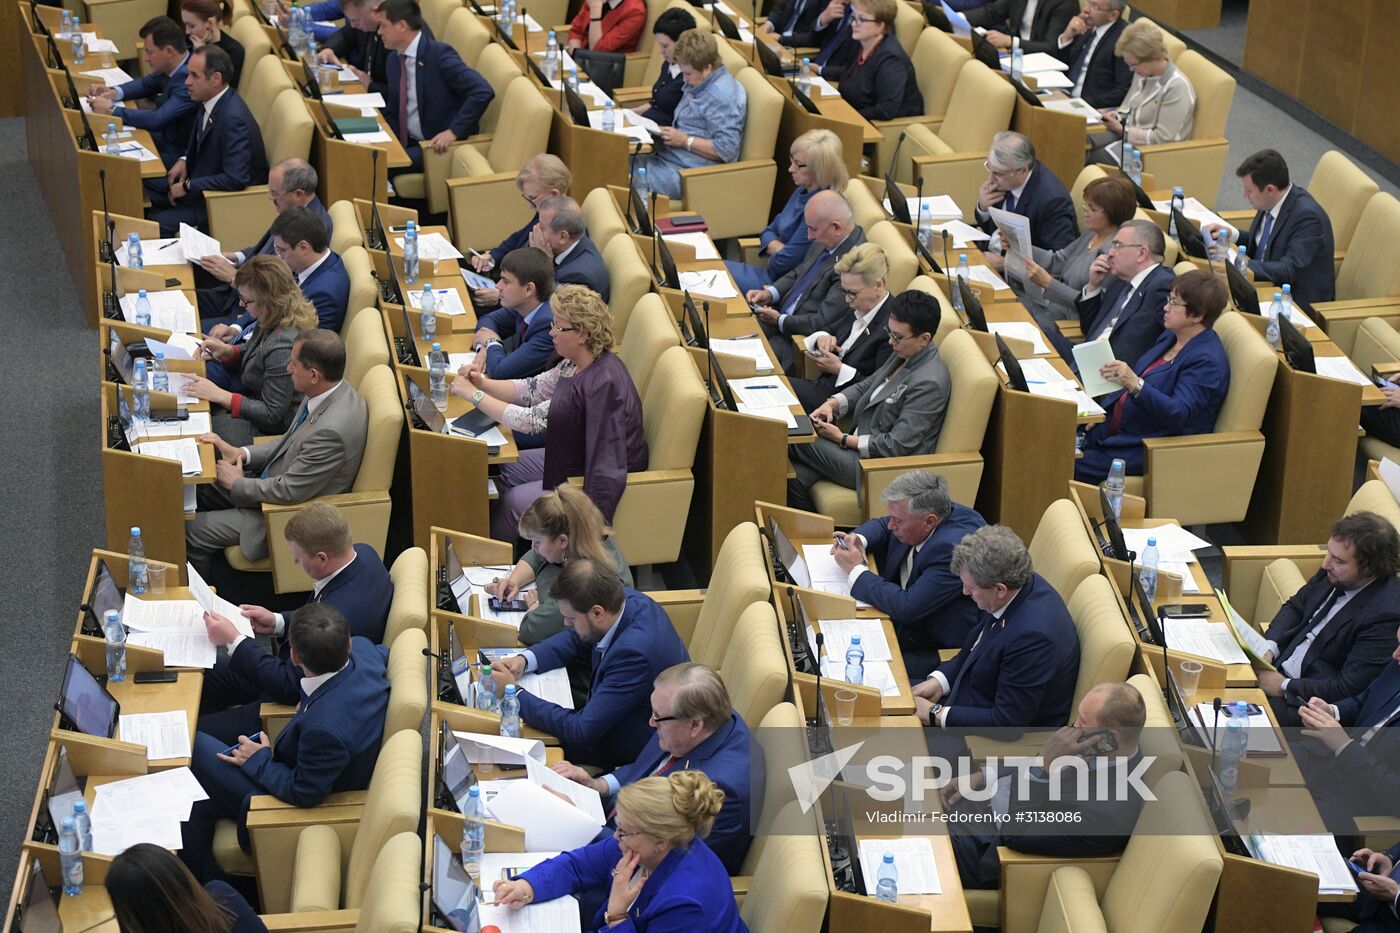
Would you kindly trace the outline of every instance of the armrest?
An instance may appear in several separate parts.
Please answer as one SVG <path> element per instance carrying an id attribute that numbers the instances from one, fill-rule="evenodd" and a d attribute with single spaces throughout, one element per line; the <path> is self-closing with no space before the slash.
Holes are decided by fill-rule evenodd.
<path id="1" fill-rule="evenodd" d="M 984 469 L 984 459 L 979 451 L 969 451 L 899 457 L 862 459 L 859 464 L 858 496 L 863 517 L 873 517 L 880 501 L 880 495 L 897 476 L 914 469 L 924 469 L 944 476 L 955 501 L 975 501 Z"/>
<path id="2" fill-rule="evenodd" d="M 1251 210 L 1237 210 L 1233 211 L 1217 211 L 1217 216 L 1239 229 L 1246 230 L 1255 216 L 1255 212 Z"/>
<path id="3" fill-rule="evenodd" d="M 359 909 L 276 914 L 264 914 L 259 917 L 270 933 L 337 933 L 354 930 L 359 920 Z"/>
<path id="4" fill-rule="evenodd" d="M 736 897 L 740 897 L 747 894 L 750 889 L 752 881 L 752 876 L 730 876 L 731 889 Z"/>
<path id="5" fill-rule="evenodd" d="M 341 508 L 365 505 L 387 504 L 391 501 L 387 493 L 373 492 L 357 492 L 316 497 L 306 502 L 289 504 L 261 503 L 261 511 L 265 518 L 278 513 L 290 513 L 299 511 L 311 502 L 324 502 Z"/>
<path id="6" fill-rule="evenodd" d="M 1264 454 L 1266 440 L 1259 431 L 1242 431 L 1144 439 L 1146 466 L 1144 473 L 1144 497 L 1147 501 L 1149 517 L 1175 517 L 1184 525 L 1239 521 L 1244 519 Z M 1202 488 L 1199 482 L 1201 476 L 1213 477 L 1208 488 Z"/>
<path id="7" fill-rule="evenodd" d="M 1142 152 L 1148 155 L 1159 154 L 1169 154 L 1175 152 L 1188 152 L 1201 149 L 1220 146 L 1229 147 L 1228 139 L 1221 137 L 1216 138 L 1192 139 L 1166 143 L 1152 144 L 1139 147 Z"/>
<path id="8" fill-rule="evenodd" d="M 693 632 L 705 599 L 705 590 L 674 590 L 651 592 L 647 594 L 663 608 L 676 631 L 687 641 Z"/>
<path id="9" fill-rule="evenodd" d="M 711 237 L 716 240 L 758 233 L 769 223 L 769 204 L 777 174 L 777 164 L 771 159 L 755 159 L 683 169 L 680 174 L 685 209 L 703 213 L 710 230 Z"/>
<path id="10" fill-rule="evenodd" d="M 1062 335 L 1070 339 L 1082 339 L 1083 335 L 1082 323 L 1078 320 L 1056 320 L 1055 325 Z"/>
<path id="11" fill-rule="evenodd" d="M 618 88 L 613 91 L 613 99 L 620 104 L 624 103 L 643 103 L 650 100 L 651 88 L 646 86 L 635 86 L 637 87 Z"/>
<path id="12" fill-rule="evenodd" d="M 1224 432 L 1210 434 L 1144 438 L 1142 443 L 1150 451 L 1165 451 L 1181 449 L 1190 449 L 1263 440 L 1260 432 L 1242 431 L 1240 432 Z"/>
<path id="13" fill-rule="evenodd" d="M 763 258 L 761 251 L 762 250 L 760 238 L 756 237 L 739 237 L 738 242 L 740 262 L 751 265 L 758 265 Z"/>
<path id="14" fill-rule="evenodd" d="M 1064 858 L 1024 854 L 1000 845 L 997 850 L 1002 876 L 1001 916 L 1003 933 L 1030 933 L 1037 929 L 1043 903 L 1053 875 L 1061 868 L 1072 867 L 1080 869 L 1086 873 L 1093 885 L 1096 899 L 1101 899 L 1120 860 L 1120 856 L 1085 858 Z"/>
<path id="15" fill-rule="evenodd" d="M 274 743 L 281 730 L 290 722 L 296 711 L 295 706 L 272 703 L 261 703 L 259 712 L 260 722 L 265 733 Z"/>
<path id="16" fill-rule="evenodd" d="M 1078 866 L 1067 866 L 1051 875 L 1042 905 L 1036 933 L 1091 933 L 1107 929 L 1093 879 L 1088 873 Z"/>

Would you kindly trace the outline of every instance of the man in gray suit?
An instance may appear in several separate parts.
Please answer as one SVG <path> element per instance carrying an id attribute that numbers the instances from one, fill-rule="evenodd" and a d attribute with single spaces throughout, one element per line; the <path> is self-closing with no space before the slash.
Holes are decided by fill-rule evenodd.
<path id="1" fill-rule="evenodd" d="M 344 344 L 337 333 L 323 329 L 301 333 L 294 345 L 288 367 L 295 390 L 305 397 L 287 432 L 280 439 L 242 448 L 234 447 L 213 434 L 201 435 L 200 440 L 214 444 L 220 457 L 215 485 L 199 486 L 197 516 L 187 524 L 187 558 L 206 576 L 213 555 L 236 543 L 250 561 L 268 556 L 265 522 L 260 509 L 262 503 L 296 504 L 318 496 L 345 493 L 352 488 L 364 452 L 368 422 L 367 406 L 351 386 L 342 382 L 346 359 Z"/>
<path id="2" fill-rule="evenodd" d="M 951 376 L 933 341 L 941 318 L 941 308 L 936 297 L 919 291 L 909 291 L 889 300 L 890 313 L 888 327 L 892 354 L 873 375 L 834 395 L 810 415 L 818 441 L 788 447 L 796 477 L 788 482 L 788 506 L 808 511 L 816 511 L 810 488 L 823 478 L 852 489 L 856 488 L 862 458 L 886 458 L 932 453 L 937 443 L 951 390 Z M 851 429 L 839 427 L 836 420 L 850 415 Z"/>
<path id="3" fill-rule="evenodd" d="M 847 305 L 834 264 L 851 248 L 866 241 L 865 232 L 855 224 L 851 208 L 842 195 L 833 191 L 822 191 L 812 196 L 804 208 L 804 218 L 811 244 L 801 263 L 771 285 L 749 291 L 746 297 L 785 372 L 796 376 L 796 356 L 791 335 L 810 335 L 819 330 L 835 331 L 847 315 Z"/>

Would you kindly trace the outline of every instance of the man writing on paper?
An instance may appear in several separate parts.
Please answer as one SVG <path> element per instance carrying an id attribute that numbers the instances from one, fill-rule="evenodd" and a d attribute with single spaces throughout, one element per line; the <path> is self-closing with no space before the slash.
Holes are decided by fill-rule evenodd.
<path id="1" fill-rule="evenodd" d="M 1359 694 L 1381 673 L 1395 645 L 1394 631 L 1400 620 L 1400 535 L 1388 520 L 1372 512 L 1356 512 L 1334 523 L 1320 570 L 1283 605 L 1264 633 L 1270 649 L 1263 657 L 1278 669 L 1258 671 L 1259 686 L 1268 695 L 1278 721 L 1285 726 L 1300 724 L 1297 708 L 1315 696 L 1331 704 Z"/>
<path id="2" fill-rule="evenodd" d="M 850 533 L 836 532 L 837 543 L 831 552 L 836 563 L 850 575 L 851 595 L 890 616 L 910 679 L 923 679 L 939 662 L 939 649 L 962 645 L 978 618 L 978 608 L 964 592 L 961 579 L 949 568 L 954 548 L 964 537 L 987 523 L 977 511 L 952 501 L 945 477 L 922 471 L 911 471 L 896 478 L 879 496 L 887 505 L 889 518 L 868 520 Z M 879 573 L 871 572 L 866 563 L 867 552 L 875 554 Z"/>
<path id="3" fill-rule="evenodd" d="M 575 663 L 586 664 L 590 672 L 589 696 L 581 708 L 570 710 L 539 698 L 524 690 L 519 692 L 522 721 L 560 738 L 569 760 L 610 770 L 635 760 L 650 738 L 650 688 L 662 670 L 689 659 L 686 649 L 663 610 L 646 595 L 626 589 L 613 571 L 585 559 L 567 563 L 549 592 L 561 612 L 566 629 L 518 655 L 493 662 L 492 669 L 498 692 L 528 673 L 549 671 Z"/>

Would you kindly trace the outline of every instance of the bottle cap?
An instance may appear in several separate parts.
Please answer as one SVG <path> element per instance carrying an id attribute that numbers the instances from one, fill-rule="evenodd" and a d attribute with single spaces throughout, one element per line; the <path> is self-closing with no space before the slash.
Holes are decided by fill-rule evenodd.
<path id="1" fill-rule="evenodd" d="M 883 856 L 883 862 L 887 864 L 892 864 L 894 861 L 894 857 L 893 853 L 886 851 Z"/>
<path id="2" fill-rule="evenodd" d="M 138 298 L 147 298 L 147 291 L 144 289 L 138 289 Z"/>
<path id="3" fill-rule="evenodd" d="M 107 624 L 111 624 L 120 621 L 120 613 L 116 610 L 107 610 L 104 614 L 104 620 Z"/>
<path id="4" fill-rule="evenodd" d="M 474 797 L 480 797 L 480 789 L 478 785 L 473 785 L 469 790 L 469 796 Z"/>
<path id="5" fill-rule="evenodd" d="M 1121 458 L 1114 458 L 1111 463 L 1111 468 L 1125 468 L 1125 461 Z"/>
<path id="6" fill-rule="evenodd" d="M 1282 292 L 1285 294 L 1291 294 L 1291 285 L 1286 283 L 1282 285 Z"/>
<path id="7" fill-rule="evenodd" d="M 1149 547 L 1156 547 L 1156 537 L 1148 537 L 1147 543 Z"/>
<path id="8" fill-rule="evenodd" d="M 859 635 L 851 635 L 850 643 L 853 647 L 861 644 L 860 637 Z"/>
<path id="9" fill-rule="evenodd" d="M 72 817 L 65 817 L 62 822 L 61 827 L 62 831 L 66 832 L 74 830 L 74 821 Z"/>
<path id="10" fill-rule="evenodd" d="M 959 258 L 960 262 L 966 261 L 967 259 L 967 254 L 960 254 Z"/>
<path id="11" fill-rule="evenodd" d="M 432 342 L 431 351 L 441 351 L 441 346 L 440 342 Z"/>
<path id="12" fill-rule="evenodd" d="M 1274 292 L 1274 300 L 1281 300 L 1282 296 L 1282 292 Z"/>
<path id="13" fill-rule="evenodd" d="M 1184 195 L 1184 190 L 1181 186 L 1176 186 L 1173 190 L 1174 195 Z"/>
<path id="14" fill-rule="evenodd" d="M 130 530 L 130 535 L 134 537 L 139 537 L 141 534 L 141 528 L 138 526 L 132 526 Z"/>
<path id="15" fill-rule="evenodd" d="M 156 351 L 154 354 L 155 359 L 164 361 L 164 351 Z"/>
<path id="16" fill-rule="evenodd" d="M 505 690 L 505 695 L 509 697 L 513 697 L 517 692 L 515 684 L 508 684 Z"/>
<path id="17" fill-rule="evenodd" d="M 79 799 L 73 802 L 73 813 L 86 812 L 86 804 L 85 800 Z"/>

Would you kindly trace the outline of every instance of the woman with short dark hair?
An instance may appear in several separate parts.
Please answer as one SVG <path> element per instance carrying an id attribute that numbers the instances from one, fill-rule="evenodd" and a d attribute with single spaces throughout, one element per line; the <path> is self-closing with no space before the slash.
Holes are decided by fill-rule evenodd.
<path id="1" fill-rule="evenodd" d="M 652 87 L 652 93 L 646 108 L 640 114 L 662 126 L 669 126 L 673 122 L 675 111 L 681 100 L 685 84 L 682 78 L 680 65 L 674 60 L 675 43 L 684 32 L 696 28 L 696 21 L 688 11 L 677 8 L 668 8 L 658 16 L 653 26 L 655 50 L 663 57 L 660 72 Z"/>

